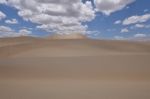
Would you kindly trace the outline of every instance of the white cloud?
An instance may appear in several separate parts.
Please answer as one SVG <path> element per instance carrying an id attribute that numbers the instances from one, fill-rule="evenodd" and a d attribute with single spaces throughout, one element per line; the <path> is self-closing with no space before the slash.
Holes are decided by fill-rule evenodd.
<path id="1" fill-rule="evenodd" d="M 0 3 L 4 3 L 4 4 L 8 1 L 4 0 L 0 0 Z"/>
<path id="2" fill-rule="evenodd" d="M 118 20 L 113 23 L 115 24 L 121 24 L 121 20 Z"/>
<path id="3" fill-rule="evenodd" d="M 20 31 L 19 29 L 19 34 L 23 35 L 21 36 L 26 36 L 32 34 L 32 32 L 26 29 L 21 29 Z"/>
<path id="4" fill-rule="evenodd" d="M 149 29 L 150 27 L 150 25 L 148 24 L 142 24 L 138 23 L 129 27 L 131 28 L 129 29 L 135 29 L 139 28 L 144 29 Z"/>
<path id="5" fill-rule="evenodd" d="M 10 24 L 17 24 L 19 22 L 15 19 L 11 19 L 13 20 L 5 20 L 5 23 Z"/>
<path id="6" fill-rule="evenodd" d="M 143 24 L 136 24 L 135 27 L 140 28 L 144 28 L 146 26 Z"/>
<path id="7" fill-rule="evenodd" d="M 18 11 L 18 15 L 22 17 L 23 19 L 27 21 L 32 21 L 30 22 L 38 24 L 37 28 L 40 29 L 42 29 L 48 32 L 63 33 L 61 34 L 70 33 L 87 33 L 87 25 L 84 25 L 81 23 L 93 20 L 95 17 L 95 12 L 101 12 L 105 14 L 105 15 L 109 15 L 114 12 L 121 10 L 127 6 L 129 4 L 135 1 L 136 0 L 95 0 L 96 9 L 93 9 L 91 2 L 87 0 L 85 4 L 81 2 L 83 0 L 29 0 L 1 0 L 0 3 L 4 3 L 9 6 L 15 7 Z M 11 20 L 7 20 L 6 24 L 7 23 L 15 23 L 15 21 Z M 114 24 L 119 24 L 122 22 L 119 20 Z"/>
<path id="8" fill-rule="evenodd" d="M 85 32 L 87 28 L 87 26 L 82 25 L 82 22 L 85 22 L 90 21 L 95 18 L 95 11 L 93 10 L 91 2 L 87 1 L 84 5 L 81 1 L 82 0 L 29 0 L 8 0 L 6 4 L 15 7 L 17 10 L 18 8 L 18 15 L 22 17 L 24 20 L 39 24 L 37 27 L 38 28 L 43 29 L 49 32 L 54 32 L 59 33 L 61 32 L 66 33 L 64 32 L 69 33 L 74 32 L 72 33 L 79 32 Z"/>
<path id="9" fill-rule="evenodd" d="M 109 15 L 114 12 L 121 10 L 127 6 L 129 4 L 135 1 L 136 0 L 95 0 L 96 8 L 96 10 L 105 14 L 105 15 Z"/>
<path id="10" fill-rule="evenodd" d="M 126 28 L 125 28 L 121 30 L 121 33 L 125 33 L 130 31 Z"/>
<path id="11" fill-rule="evenodd" d="M 17 32 L 9 27 L 5 26 L 0 26 L 0 38 L 9 37 L 16 37 L 23 36 L 27 36 L 32 34 L 32 32 L 26 29 L 22 29 Z"/>
<path id="12" fill-rule="evenodd" d="M 146 34 L 138 33 L 140 34 L 135 34 L 134 37 L 137 38 L 145 38 L 146 36 Z"/>
<path id="13" fill-rule="evenodd" d="M 9 27 L 4 26 L 0 26 L 0 32 L 12 32 L 12 29 Z"/>
<path id="14" fill-rule="evenodd" d="M 6 16 L 3 12 L 0 11 L 0 20 L 4 19 Z"/>
<path id="15" fill-rule="evenodd" d="M 144 12 L 148 12 L 150 10 L 146 9 L 145 8 Z"/>
<path id="16" fill-rule="evenodd" d="M 123 25 L 128 25 L 133 24 L 146 22 L 146 21 L 150 20 L 150 14 L 146 14 L 144 15 L 139 16 L 135 15 L 137 16 L 132 16 L 128 18 L 127 18 L 123 21 Z"/>
<path id="17" fill-rule="evenodd" d="M 101 32 L 99 31 L 87 31 L 87 34 L 90 35 L 94 35 L 95 36 L 101 34 Z"/>
<path id="18" fill-rule="evenodd" d="M 125 40 L 125 38 L 121 36 L 114 36 L 114 39 L 117 40 Z"/>

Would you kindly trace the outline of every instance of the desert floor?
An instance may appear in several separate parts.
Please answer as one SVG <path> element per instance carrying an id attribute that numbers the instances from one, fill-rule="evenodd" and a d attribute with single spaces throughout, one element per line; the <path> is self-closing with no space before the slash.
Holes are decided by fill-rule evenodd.
<path id="1" fill-rule="evenodd" d="M 64 40 L 57 40 L 37 38 L 27 37 L 20 37 L 16 38 L 6 38 L 0 39 L 0 99 L 150 99 L 150 43 L 148 42 L 115 41 L 95 40 L 84 39 Z"/>

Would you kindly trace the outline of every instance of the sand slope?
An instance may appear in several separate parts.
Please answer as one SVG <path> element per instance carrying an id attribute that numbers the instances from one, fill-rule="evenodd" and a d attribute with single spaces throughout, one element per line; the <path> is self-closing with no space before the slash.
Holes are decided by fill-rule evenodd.
<path id="1" fill-rule="evenodd" d="M 20 37 L 16 38 L 10 38 L 0 39 L 0 98 L 5 99 L 149 99 L 150 97 L 150 46 L 149 42 L 138 42 L 116 41 L 93 40 L 85 39 L 62 39 L 58 40 L 52 39 L 47 39 L 27 37 Z"/>

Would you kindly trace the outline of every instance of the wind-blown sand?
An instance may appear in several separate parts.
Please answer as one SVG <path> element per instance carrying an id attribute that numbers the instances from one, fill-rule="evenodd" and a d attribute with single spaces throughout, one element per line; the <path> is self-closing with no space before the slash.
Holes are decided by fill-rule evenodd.
<path id="1" fill-rule="evenodd" d="M 0 39 L 0 99 L 150 99 L 150 43 L 148 42 L 110 41 L 101 40 L 79 39 L 61 39 L 57 40 L 53 39 L 46 39 L 27 37 L 19 37 L 17 38 L 6 38 Z"/>

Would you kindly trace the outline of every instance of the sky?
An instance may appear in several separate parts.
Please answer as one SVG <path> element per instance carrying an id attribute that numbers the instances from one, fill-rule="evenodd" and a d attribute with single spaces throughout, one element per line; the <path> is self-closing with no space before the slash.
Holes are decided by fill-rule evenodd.
<path id="1" fill-rule="evenodd" d="M 58 34 L 62 35 L 67 34 L 67 35 L 76 33 L 80 33 L 86 35 L 91 38 L 98 39 L 115 39 L 119 40 L 130 39 L 150 39 L 150 1 L 146 0 L 0 0 L 0 38 L 7 37 L 30 36 L 34 36 L 41 37 L 50 36 L 54 34 Z"/>

